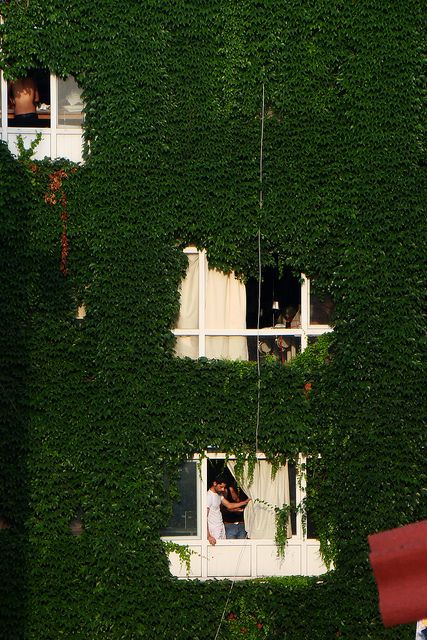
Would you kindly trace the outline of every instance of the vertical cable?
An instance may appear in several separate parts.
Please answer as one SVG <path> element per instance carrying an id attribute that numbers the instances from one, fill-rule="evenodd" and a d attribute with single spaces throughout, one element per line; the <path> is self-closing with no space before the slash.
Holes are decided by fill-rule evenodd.
<path id="1" fill-rule="evenodd" d="M 257 402 L 256 425 L 255 441 L 256 453 L 258 452 L 258 437 L 260 418 L 260 381 L 261 377 L 260 364 L 259 340 L 261 305 L 261 232 L 259 223 L 258 228 L 258 298 L 256 347 L 257 353 Z M 264 131 L 265 97 L 265 87 L 263 82 L 262 89 L 261 131 L 260 150 L 259 177 L 260 186 L 259 189 L 259 209 L 261 210 L 263 206 L 263 153 Z M 236 575 L 232 579 L 230 589 L 225 603 L 220 621 L 215 634 L 214 640 L 217 640 L 225 615 L 229 600 L 235 583 Z M 235 574 L 237 574 L 244 549 L 247 545 L 242 545 L 237 564 Z"/>
<path id="2" fill-rule="evenodd" d="M 262 88 L 262 99 L 261 122 L 261 129 L 260 152 L 259 175 L 260 186 L 259 201 L 259 206 L 262 210 L 263 202 L 263 155 L 264 133 L 265 106 L 265 87 L 263 83 Z"/>
<path id="3" fill-rule="evenodd" d="M 257 335 L 256 339 L 257 355 L 257 400 L 256 421 L 255 444 L 255 451 L 258 452 L 258 443 L 260 419 L 260 400 L 261 380 L 260 357 L 260 324 L 261 302 L 261 238 L 260 229 L 258 229 L 258 300 L 257 323 Z"/>
<path id="4" fill-rule="evenodd" d="M 257 348 L 257 403 L 256 424 L 255 443 L 256 453 L 259 449 L 258 445 L 260 418 L 260 400 L 261 380 L 259 339 L 261 307 L 261 286 L 262 272 L 261 249 L 261 232 L 259 223 L 258 230 L 258 298 L 257 321 L 257 340 L 256 344 Z M 262 89 L 261 129 L 260 144 L 259 181 L 259 208 L 261 212 L 263 205 L 263 156 L 264 134 L 265 104 L 265 86 L 263 82 Z"/>

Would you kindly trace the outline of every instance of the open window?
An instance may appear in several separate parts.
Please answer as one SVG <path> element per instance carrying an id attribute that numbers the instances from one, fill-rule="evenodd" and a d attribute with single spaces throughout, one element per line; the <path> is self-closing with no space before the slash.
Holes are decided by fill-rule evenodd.
<path id="1" fill-rule="evenodd" d="M 178 482 L 178 496 L 173 506 L 173 513 L 170 522 L 160 533 L 164 539 L 187 546 L 191 553 L 191 568 L 189 577 L 254 577 L 266 575 L 319 575 L 326 570 L 319 556 L 319 544 L 310 520 L 307 527 L 302 513 L 298 507 L 304 500 L 306 489 L 306 476 L 299 471 L 304 467 L 304 458 L 300 459 L 297 464 L 286 464 L 274 472 L 270 463 L 259 453 L 252 477 L 245 469 L 240 476 L 236 469 L 236 460 L 219 453 L 208 451 L 204 455 L 187 461 L 181 465 Z M 231 487 L 237 491 L 236 499 L 252 498 L 243 513 L 245 536 L 234 535 L 241 527 L 236 526 L 242 520 L 235 510 L 228 513 L 221 505 L 221 509 L 226 537 L 218 538 L 215 545 L 210 544 L 208 538 L 208 494 L 216 481 L 225 483 L 227 499 L 232 501 Z M 285 535 L 288 539 L 284 557 L 280 558 L 276 544 L 276 509 L 283 509 L 285 504 L 292 508 L 285 524 Z M 175 554 L 171 554 L 171 570 L 177 576 L 186 577 L 186 571 Z M 234 526 L 226 527 L 227 523 Z"/>
<path id="2" fill-rule="evenodd" d="M 12 154 L 19 155 L 19 137 L 23 141 L 25 149 L 29 147 L 40 133 L 39 140 L 34 152 L 35 159 L 64 157 L 76 162 L 81 162 L 83 142 L 82 129 L 84 118 L 84 106 L 82 98 L 82 92 L 74 78 L 70 76 L 63 79 L 51 74 L 47 69 L 29 69 L 25 77 L 12 82 L 5 79 L 4 74 L 0 70 L 0 83 L 1 117 L 0 138 L 6 142 Z"/>
<path id="3" fill-rule="evenodd" d="M 50 127 L 51 107 L 50 75 L 48 71 L 43 69 L 31 69 L 26 76 L 13 81 L 8 82 L 8 126 L 20 128 L 33 128 Z"/>
<path id="4" fill-rule="evenodd" d="M 302 274 L 298 277 L 286 268 L 280 274 L 278 268 L 268 267 L 263 270 L 260 292 L 257 280 L 251 277 L 245 284 L 232 273 L 228 274 L 209 268 L 205 252 L 190 247 L 185 250 L 189 261 L 186 275 L 181 284 L 181 303 L 180 312 L 173 330 L 176 337 L 176 353 L 179 357 L 247 360 L 256 361 L 258 357 L 265 358 L 270 357 L 284 364 L 297 355 L 315 337 L 331 330 L 333 302 L 329 296 L 321 298 L 310 293 L 310 281 Z M 259 327 L 258 331 L 258 300 L 260 296 Z"/>
<path id="5" fill-rule="evenodd" d="M 8 126 L 16 128 L 81 128 L 83 121 L 83 109 L 82 92 L 74 78 L 70 75 L 64 79 L 53 76 L 46 69 L 31 69 L 25 77 L 7 83 L 8 107 Z"/>

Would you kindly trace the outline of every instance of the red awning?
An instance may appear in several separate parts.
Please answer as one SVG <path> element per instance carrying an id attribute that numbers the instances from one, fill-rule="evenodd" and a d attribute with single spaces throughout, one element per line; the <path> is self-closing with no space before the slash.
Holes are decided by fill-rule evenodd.
<path id="1" fill-rule="evenodd" d="M 383 532 L 370 535 L 368 539 L 371 551 L 370 558 L 379 593 L 379 607 L 384 626 L 388 627 L 416 621 L 427 617 L 427 520 Z"/>

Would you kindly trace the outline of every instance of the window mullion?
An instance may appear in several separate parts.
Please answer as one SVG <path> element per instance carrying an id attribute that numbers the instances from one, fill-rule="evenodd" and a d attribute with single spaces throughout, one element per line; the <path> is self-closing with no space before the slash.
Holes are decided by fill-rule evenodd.
<path id="1" fill-rule="evenodd" d="M 201 461 L 201 473 L 199 476 L 199 482 L 201 498 L 200 501 L 201 515 L 200 519 L 201 525 L 200 537 L 202 545 L 202 568 L 201 572 L 203 578 L 208 576 L 208 553 L 207 549 L 209 544 L 207 540 L 207 489 L 208 491 L 207 482 L 207 459 L 204 457 Z"/>
<path id="2" fill-rule="evenodd" d="M 57 133 L 58 111 L 58 77 L 52 74 L 50 76 L 50 141 L 51 157 L 56 159 L 57 155 Z"/>
<path id="3" fill-rule="evenodd" d="M 310 283 L 309 279 L 304 275 L 306 274 L 301 274 L 302 281 L 301 286 L 301 325 L 302 331 L 300 347 L 302 352 L 304 351 L 308 343 L 307 332 L 309 324 L 310 306 Z"/>
<path id="4" fill-rule="evenodd" d="M 305 467 L 306 463 L 306 458 L 301 453 L 298 457 L 297 473 L 296 496 L 296 505 L 302 504 L 302 503 L 306 495 L 306 471 Z M 301 511 L 297 511 L 297 527 L 296 534 L 298 539 L 302 540 L 303 538 L 302 515 Z"/>
<path id="5" fill-rule="evenodd" d="M 310 298 L 310 283 L 309 279 L 304 275 L 306 274 L 301 274 L 302 279 L 301 290 L 301 324 L 302 328 L 306 331 L 309 325 Z"/>
<path id="6" fill-rule="evenodd" d="M 7 83 L 4 78 L 3 71 L 1 71 L 0 81 L 1 83 L 1 116 L 2 138 L 5 141 L 7 141 L 7 137 L 8 117 L 8 90 Z"/>

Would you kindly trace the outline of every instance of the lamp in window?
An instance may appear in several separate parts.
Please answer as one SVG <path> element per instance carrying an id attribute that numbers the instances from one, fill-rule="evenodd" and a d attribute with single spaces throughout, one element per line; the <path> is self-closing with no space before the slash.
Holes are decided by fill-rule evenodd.
<path id="1" fill-rule="evenodd" d="M 277 300 L 273 300 L 272 303 L 273 323 L 273 327 L 275 326 L 277 322 L 277 318 L 280 311 L 279 301 Z"/>

